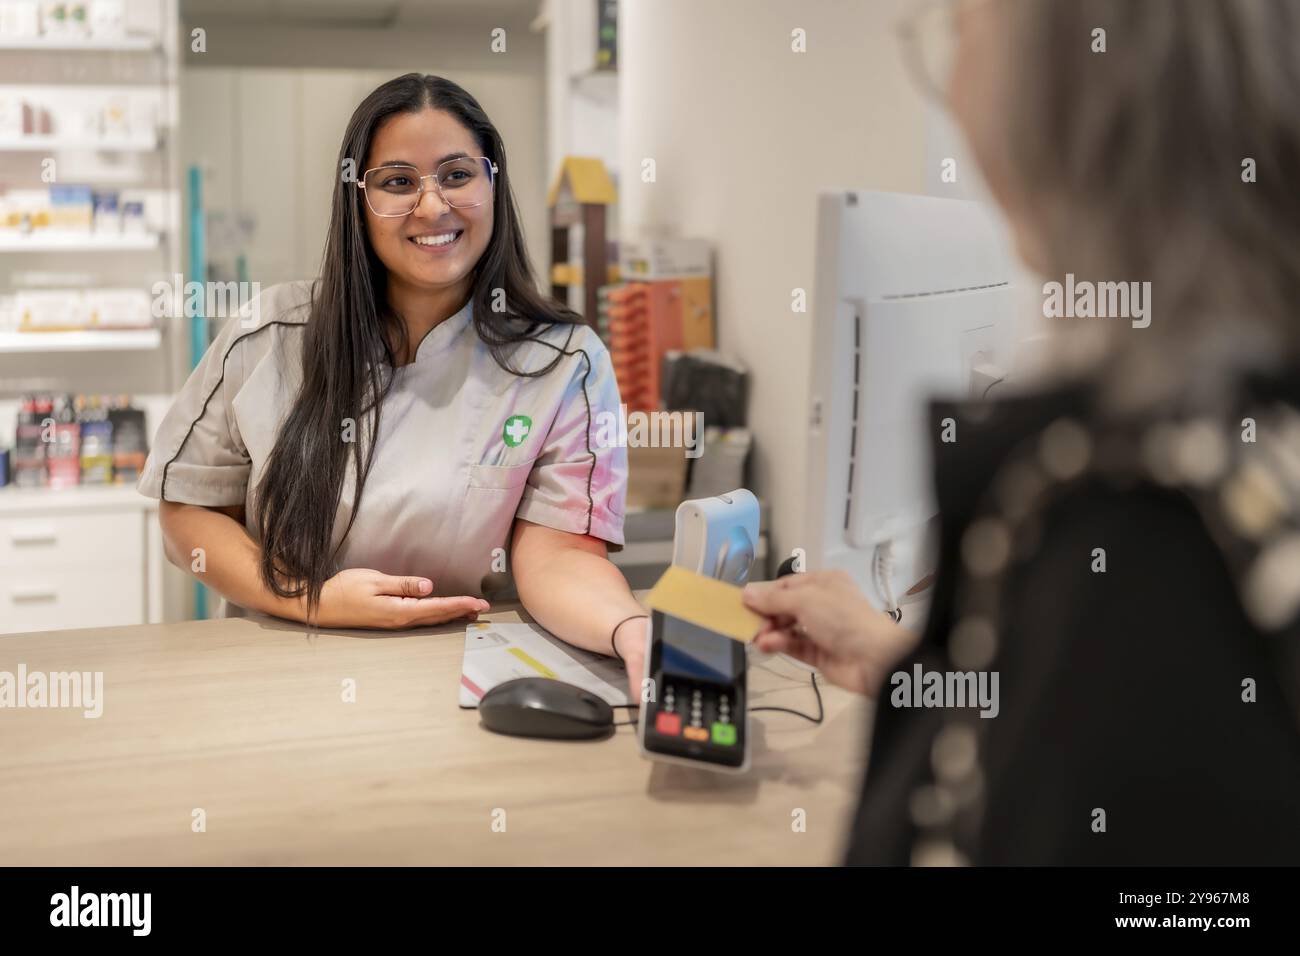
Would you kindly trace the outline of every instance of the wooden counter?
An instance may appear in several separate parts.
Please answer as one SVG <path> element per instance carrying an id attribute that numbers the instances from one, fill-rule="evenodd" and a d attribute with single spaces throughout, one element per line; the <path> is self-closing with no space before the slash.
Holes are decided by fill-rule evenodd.
<path id="1" fill-rule="evenodd" d="M 631 726 L 600 742 L 561 742 L 502 737 L 481 729 L 475 712 L 457 708 L 464 623 L 400 633 L 308 630 L 273 619 L 229 619 L 0 636 L 0 671 L 103 671 L 103 716 L 88 720 L 79 709 L 0 708 L 0 861 L 15 864 L 823 864 L 837 862 L 862 771 L 868 704 L 825 685 L 826 721 L 820 728 L 789 714 L 760 713 L 753 716 L 753 767 L 738 777 L 647 761 L 639 756 Z M 751 667 L 752 706 L 775 705 L 816 712 L 807 673 L 778 658 Z M 520 620 L 517 609 L 502 609 L 483 619 Z M 356 703 L 343 702 L 344 680 L 355 680 Z M 206 832 L 192 830 L 195 809 L 205 811 Z"/>

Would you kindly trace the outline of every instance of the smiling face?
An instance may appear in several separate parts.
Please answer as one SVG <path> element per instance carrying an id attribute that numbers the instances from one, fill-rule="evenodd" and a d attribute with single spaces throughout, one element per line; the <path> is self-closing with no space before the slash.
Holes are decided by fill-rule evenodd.
<path id="1" fill-rule="evenodd" d="M 387 270 L 390 300 L 451 293 L 457 299 L 468 295 L 474 269 L 487 247 L 493 232 L 493 204 L 491 193 L 481 205 L 465 208 L 452 207 L 443 201 L 432 179 L 426 179 L 418 206 L 408 216 L 382 217 L 375 214 L 368 203 L 363 204 L 368 238 L 376 254 Z M 455 157 L 478 157 L 484 152 L 469 130 L 448 112 L 428 108 L 415 113 L 397 113 L 384 120 L 376 129 L 362 170 L 398 164 L 416 167 L 420 176 L 432 174 L 444 160 Z M 447 188 L 448 195 L 455 199 L 452 189 Z"/>

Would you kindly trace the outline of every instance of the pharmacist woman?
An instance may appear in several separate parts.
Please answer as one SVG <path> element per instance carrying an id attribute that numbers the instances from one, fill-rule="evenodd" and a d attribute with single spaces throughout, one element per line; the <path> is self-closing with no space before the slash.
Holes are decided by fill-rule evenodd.
<path id="1" fill-rule="evenodd" d="M 524 606 L 539 624 L 578 647 L 623 658 L 633 681 L 641 680 L 647 620 L 606 552 L 623 547 L 626 449 L 599 446 L 593 421 L 604 410 L 615 414 L 620 402 L 608 353 L 592 329 L 536 291 L 498 131 L 471 94 L 442 77 L 409 74 L 382 84 L 357 107 L 343 136 L 321 277 L 266 289 L 246 317 L 231 318 L 188 379 L 160 426 L 138 489 L 161 500 L 160 517 L 168 558 L 222 595 L 227 616 L 250 610 L 326 627 L 400 629 L 474 617 L 489 608 L 480 582 L 507 566 Z M 296 170 L 272 164 L 289 182 Z"/>

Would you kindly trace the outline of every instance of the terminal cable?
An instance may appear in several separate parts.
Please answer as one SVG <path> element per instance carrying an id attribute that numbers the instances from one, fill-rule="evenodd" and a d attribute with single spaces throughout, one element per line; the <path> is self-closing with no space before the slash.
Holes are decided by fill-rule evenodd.
<path id="1" fill-rule="evenodd" d="M 750 713 L 765 711 L 788 713 L 806 720 L 816 725 L 823 724 L 825 716 L 823 700 L 817 680 L 816 673 L 810 673 L 811 686 L 815 695 L 818 711 L 816 717 L 794 709 L 776 706 L 767 706 L 749 708 Z"/>

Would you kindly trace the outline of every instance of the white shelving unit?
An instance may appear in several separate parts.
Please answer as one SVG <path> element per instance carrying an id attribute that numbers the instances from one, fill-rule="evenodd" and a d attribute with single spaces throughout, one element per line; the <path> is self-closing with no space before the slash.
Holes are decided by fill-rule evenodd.
<path id="1" fill-rule="evenodd" d="M 155 233 L 126 233 L 116 234 L 85 232 L 57 232 L 49 230 L 42 230 L 30 235 L 18 235 L 0 232 L 0 252 L 51 252 L 136 251 L 158 249 L 163 237 Z"/>
<path id="2" fill-rule="evenodd" d="M 0 231 L 0 294 L 35 288 L 150 288 L 160 277 L 169 281 L 182 271 L 182 182 L 178 155 L 180 38 L 178 0 L 126 0 L 125 37 L 51 36 L 0 39 L 0 88 L 21 93 L 20 101 L 41 103 L 54 120 L 48 133 L 0 136 L 0 181 L 13 191 L 45 188 L 42 163 L 57 161 L 58 182 L 131 191 L 145 204 L 146 232 Z M 0 487 L 0 633 L 163 620 L 165 563 L 156 518 L 157 504 L 127 484 L 63 489 Z M 43 332 L 0 329 L 0 445 L 12 445 L 18 396 L 31 391 L 131 394 L 145 411 L 150 436 L 180 379 L 182 336 L 173 335 L 167 323 L 147 327 Z M 100 137 L 75 114 L 93 108 L 96 95 L 125 104 L 129 123 Z"/>
<path id="3" fill-rule="evenodd" d="M 13 152 L 25 151 L 49 153 L 70 150 L 112 152 L 151 152 L 157 150 L 160 144 L 157 135 L 139 135 L 131 137 L 108 137 L 97 139 L 77 139 L 48 134 L 44 135 L 32 135 L 0 137 L 0 151 Z"/>
<path id="4" fill-rule="evenodd" d="M 157 349 L 163 337 L 157 328 L 143 329 L 54 331 L 48 332 L 0 332 L 0 353 L 91 351 L 133 351 Z"/>
<path id="5" fill-rule="evenodd" d="M 3 634 L 82 627 L 140 624 L 162 621 L 164 556 L 156 515 L 157 503 L 138 494 L 130 485 L 59 489 L 21 489 L 0 486 L 0 642 Z"/>
<path id="6" fill-rule="evenodd" d="M 160 43 L 158 38 L 141 36 L 129 36 L 107 39 L 103 38 L 67 36 L 69 37 L 45 37 L 16 39 L 0 38 L 0 51 L 53 51 L 57 52 L 76 51 L 133 52 L 147 52 L 159 49 Z"/>

